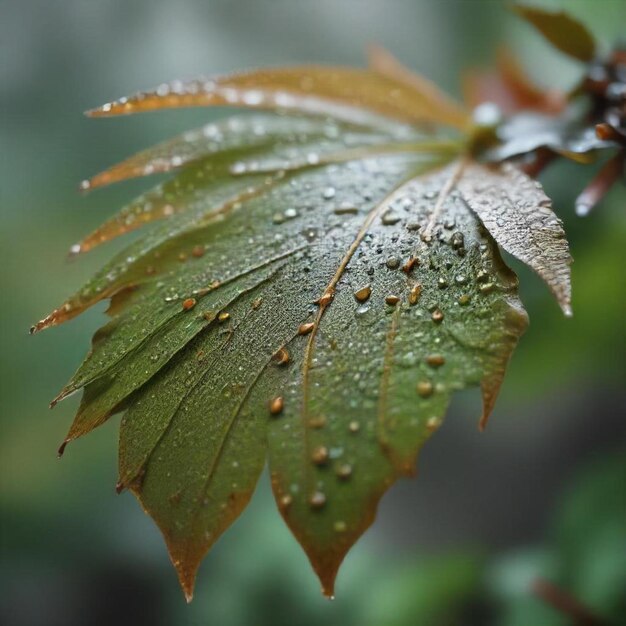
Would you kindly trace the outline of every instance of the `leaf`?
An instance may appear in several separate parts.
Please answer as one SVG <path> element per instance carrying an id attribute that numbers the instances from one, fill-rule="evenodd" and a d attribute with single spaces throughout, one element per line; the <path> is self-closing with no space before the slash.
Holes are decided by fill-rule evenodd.
<path id="1" fill-rule="evenodd" d="M 198 79 L 186 82 L 180 81 L 164 84 L 155 89 L 109 103 L 87 112 L 94 117 L 126 114 L 165 108 L 197 106 L 238 106 L 286 111 L 293 110 L 316 115 L 326 115 L 352 122 L 369 122 L 379 115 L 408 123 L 419 124 L 432 122 L 445 123 L 462 128 L 464 121 L 454 117 L 441 118 L 440 111 L 432 106 L 432 99 L 418 87 L 366 70 L 344 67 L 327 67 L 310 65 L 258 70 L 210 79 Z"/>
<path id="2" fill-rule="evenodd" d="M 531 24 L 555 47 L 567 55 L 584 62 L 592 61 L 596 53 L 596 44 L 593 36 L 583 24 L 563 11 L 554 12 L 536 7 L 532 7 L 524 5 L 513 5 L 511 9 Z"/>
<path id="3" fill-rule="evenodd" d="M 463 90 L 465 103 L 472 109 L 485 102 L 495 103 L 503 113 L 510 114 L 529 109 L 553 114 L 560 113 L 567 103 L 566 94 L 554 89 L 546 90 L 536 85 L 528 76 L 518 60 L 507 47 L 500 47 L 496 59 L 496 68 L 487 71 L 477 70 L 470 70 L 463 73 Z"/>
<path id="4" fill-rule="evenodd" d="M 509 118 L 497 128 L 497 136 L 501 143 L 486 152 L 485 157 L 490 160 L 499 161 L 526 154 L 540 148 L 547 148 L 571 159 L 587 161 L 597 151 L 615 147 L 616 143 L 598 138 L 594 126 L 580 121 L 581 115 L 576 111 L 568 111 L 559 117 L 538 113 L 522 112 Z"/>
<path id="5" fill-rule="evenodd" d="M 452 143 L 441 140 L 433 141 L 413 130 L 388 124 L 381 130 L 327 120 L 269 115 L 259 115 L 224 120 L 184 134 L 136 155 L 83 183 L 83 188 L 93 188 L 132 177 L 166 172 L 192 164 L 198 166 L 193 170 L 194 177 L 202 179 L 204 186 L 221 182 L 227 174 L 261 174 L 300 169 L 323 163 L 352 160 L 370 154 L 402 151 L 445 152 L 459 148 Z M 192 178 L 175 179 L 139 198 L 72 248 L 71 254 L 85 252 L 108 240 L 179 211 L 189 203 L 189 185 Z M 206 189 L 197 190 L 198 183 L 194 181 L 195 196 L 206 194 Z"/>
<path id="6" fill-rule="evenodd" d="M 476 213 L 495 240 L 508 252 L 528 265 L 546 282 L 566 315 L 571 316 L 570 254 L 562 223 L 552 211 L 550 200 L 543 191 L 541 185 L 509 163 L 496 168 L 470 165 L 465 175 L 459 182 L 460 191 L 470 207 Z"/>
<path id="7" fill-rule="evenodd" d="M 460 145 L 380 117 L 348 113 L 357 104 L 401 117 L 409 112 L 402 95 L 394 99 L 373 88 L 389 79 L 316 70 L 297 78 L 292 70 L 245 75 L 217 82 L 202 94 L 188 85 L 170 96 L 158 93 L 110 106 L 111 113 L 185 104 L 217 104 L 234 90 L 243 106 L 256 107 L 260 99 L 249 97 L 257 88 L 277 95 L 290 88 L 298 110 L 337 113 L 340 119 L 266 116 L 212 125 L 224 138 L 205 141 L 207 132 L 187 134 L 127 160 L 95 179 L 97 185 L 157 171 L 175 171 L 174 177 L 150 191 L 86 240 L 85 249 L 144 224 L 145 230 L 74 295 L 34 328 L 38 330 L 67 320 L 101 300 L 110 299 L 110 322 L 96 333 L 90 353 L 55 401 L 83 388 L 82 402 L 62 447 L 122 412 L 118 490 L 129 488 L 160 527 L 187 598 L 191 599 L 197 570 L 204 554 L 246 506 L 267 458 L 280 513 L 308 555 L 327 595 L 332 595 L 337 571 L 347 551 L 373 521 L 379 498 L 398 477 L 412 474 L 420 447 L 441 424 L 453 391 L 480 385 L 483 398 L 482 428 L 493 408 L 509 358 L 528 321 L 517 294 L 517 279 L 500 258 L 497 243 L 532 266 L 549 283 L 565 311 L 569 310 L 569 259 L 561 228 L 537 185 L 510 165 L 492 169 L 459 155 Z M 336 78 L 355 78 L 354 86 Z"/>

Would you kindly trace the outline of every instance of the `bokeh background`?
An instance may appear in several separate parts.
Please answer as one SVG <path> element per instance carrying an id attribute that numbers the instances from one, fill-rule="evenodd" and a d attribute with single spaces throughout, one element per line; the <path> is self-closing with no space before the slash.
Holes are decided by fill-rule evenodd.
<path id="1" fill-rule="evenodd" d="M 547 85 L 566 87 L 576 79 L 578 67 L 549 47 L 499 2 L 391 0 L 0 0 L 0 541 L 0 621 L 8 626 L 159 625 L 275 626 L 324 623 L 328 626 L 564 625 L 570 622 L 531 592 L 532 581 L 541 578 L 557 584 L 609 623 L 626 624 L 626 441 L 624 363 L 626 192 L 621 184 L 587 220 L 574 216 L 573 199 L 594 169 L 560 162 L 541 176 L 569 235 L 573 252 L 574 318 L 566 321 L 539 280 L 513 261 L 532 323 L 514 358 L 487 433 L 477 433 L 478 394 L 458 394 L 444 426 L 422 453 L 419 479 L 399 482 L 382 501 L 377 522 L 345 560 L 334 603 L 324 600 L 306 560 L 275 510 L 265 478 L 243 517 L 224 535 L 202 566 L 193 604 L 186 606 L 159 534 L 130 495 L 115 496 L 117 418 L 69 448 L 62 462 L 55 455 L 78 402 L 72 398 L 49 413 L 47 404 L 80 363 L 92 333 L 104 320 L 101 308 L 63 326 L 29 338 L 28 327 L 71 293 L 120 245 L 115 243 L 72 264 L 64 259 L 68 247 L 150 183 L 132 182 L 82 197 L 76 190 L 78 181 L 137 150 L 225 113 L 221 111 L 185 110 L 90 122 L 80 112 L 118 96 L 171 79 L 262 65 L 307 62 L 362 64 L 365 44 L 376 41 L 457 95 L 463 68 L 489 65 L 497 46 L 505 42 L 521 57 L 533 77 Z M 626 4 L 618 0 L 540 2 L 567 9 L 584 20 L 607 45 L 625 31 Z"/>

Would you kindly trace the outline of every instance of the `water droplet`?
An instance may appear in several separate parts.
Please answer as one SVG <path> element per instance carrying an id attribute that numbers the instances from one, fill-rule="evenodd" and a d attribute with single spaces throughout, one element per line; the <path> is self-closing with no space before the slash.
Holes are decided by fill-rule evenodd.
<path id="1" fill-rule="evenodd" d="M 393 210 L 389 210 L 382 216 L 381 220 L 384 225 L 394 225 L 400 221 L 401 217 Z"/>
<path id="2" fill-rule="evenodd" d="M 320 306 L 324 307 L 328 305 L 332 300 L 334 296 L 334 291 L 327 291 L 320 297 L 316 303 Z"/>
<path id="3" fill-rule="evenodd" d="M 419 283 L 417 283 L 411 288 L 408 299 L 410 305 L 414 305 L 418 302 L 422 292 L 422 285 Z"/>
<path id="4" fill-rule="evenodd" d="M 285 365 L 289 363 L 290 357 L 288 351 L 284 348 L 280 348 L 272 357 L 274 361 L 278 365 Z"/>
<path id="5" fill-rule="evenodd" d="M 416 387 L 418 395 L 422 397 L 422 398 L 426 398 L 431 396 L 434 390 L 432 383 L 429 381 L 419 381 Z"/>
<path id="6" fill-rule="evenodd" d="M 230 168 L 230 173 L 234 175 L 240 175 L 246 173 L 247 169 L 247 167 L 245 163 L 241 161 L 238 161 L 233 164 Z"/>
<path id="7" fill-rule="evenodd" d="M 358 214 L 358 208 L 349 203 L 344 202 L 335 208 L 334 211 L 335 214 L 339 215 Z"/>
<path id="8" fill-rule="evenodd" d="M 322 196 L 324 199 L 329 200 L 335 197 L 336 193 L 334 187 L 328 187 L 323 191 Z"/>
<path id="9" fill-rule="evenodd" d="M 324 446 L 319 446 L 312 451 L 311 458 L 312 462 L 317 465 L 324 465 L 328 461 L 329 455 L 328 449 Z"/>
<path id="10" fill-rule="evenodd" d="M 405 263 L 402 268 L 402 271 L 408 274 L 409 273 L 418 265 L 419 265 L 419 259 L 416 257 L 411 256 Z"/>
<path id="11" fill-rule="evenodd" d="M 446 279 L 442 277 L 440 277 L 437 282 L 438 288 L 440 289 L 444 289 L 448 287 L 448 283 Z"/>
<path id="12" fill-rule="evenodd" d="M 310 495 L 309 502 L 311 508 L 316 509 L 320 509 L 324 507 L 326 503 L 326 498 L 325 494 L 320 491 L 317 491 Z"/>
<path id="13" fill-rule="evenodd" d="M 364 302 L 368 300 L 370 296 L 372 291 L 371 287 L 368 285 L 357 290 L 354 294 L 355 299 L 359 302 Z"/>
<path id="14" fill-rule="evenodd" d="M 273 415 L 277 415 L 283 412 L 284 406 L 284 402 L 282 396 L 277 396 L 270 401 L 269 406 L 270 413 Z"/>
<path id="15" fill-rule="evenodd" d="M 291 495 L 287 494 L 281 496 L 279 502 L 281 509 L 287 509 L 292 503 L 293 499 Z"/>
<path id="16" fill-rule="evenodd" d="M 352 474 L 352 466 L 344 463 L 338 466 L 335 471 L 338 478 L 342 480 L 347 480 Z"/>
<path id="17" fill-rule="evenodd" d="M 437 429 L 441 424 L 441 420 L 439 417 L 433 416 L 428 419 L 426 423 L 426 426 L 428 430 L 433 431 Z"/>
<path id="18" fill-rule="evenodd" d="M 589 203 L 581 202 L 577 202 L 575 206 L 575 210 L 576 214 L 580 217 L 584 217 L 588 215 L 590 212 L 592 207 Z"/>
<path id="19" fill-rule="evenodd" d="M 464 247 L 464 236 L 461 232 L 457 231 L 457 232 L 453 233 L 450 239 L 450 243 L 453 248 L 457 250 Z"/>
<path id="20" fill-rule="evenodd" d="M 425 361 L 428 365 L 434 368 L 437 368 L 441 366 L 445 363 L 445 357 L 440 354 L 431 354 L 426 357 Z"/>
<path id="21" fill-rule="evenodd" d="M 338 521 L 335 521 L 333 527 L 335 531 L 335 532 L 342 533 L 346 531 L 347 529 L 347 525 L 344 521 L 340 520 L 336 520 Z M 333 596 L 331 596 L 332 600 Z"/>
<path id="22" fill-rule="evenodd" d="M 386 261 L 386 265 L 388 269 L 392 269 L 393 270 L 397 269 L 400 265 L 400 260 L 396 257 L 389 257 Z"/>

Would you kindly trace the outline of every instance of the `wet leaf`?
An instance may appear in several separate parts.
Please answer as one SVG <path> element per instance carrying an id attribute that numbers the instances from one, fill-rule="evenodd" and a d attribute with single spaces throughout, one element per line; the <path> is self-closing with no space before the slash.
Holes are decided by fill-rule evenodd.
<path id="1" fill-rule="evenodd" d="M 596 51 L 596 45 L 593 36 L 585 26 L 566 12 L 560 11 L 555 12 L 540 8 L 523 5 L 513 5 L 512 9 L 531 24 L 555 47 L 566 54 L 581 61 L 588 62 L 594 58 Z"/>
<path id="2" fill-rule="evenodd" d="M 546 282 L 566 315 L 571 315 L 571 279 L 569 266 L 571 262 L 568 245 L 561 221 L 553 212 L 550 199 L 544 193 L 541 185 L 509 163 L 493 168 L 475 165 L 467 166 L 464 177 L 459 181 L 459 188 L 468 204 L 475 212 L 498 243 L 508 252 L 528 265 Z"/>
<path id="3" fill-rule="evenodd" d="M 409 123 L 420 124 L 432 122 L 444 123 L 463 128 L 465 120 L 457 115 L 442 117 L 440 111 L 432 106 L 431 93 L 426 93 L 418 86 L 399 81 L 392 77 L 367 70 L 345 67 L 327 67 L 310 65 L 256 70 L 209 79 L 197 79 L 185 82 L 179 81 L 163 84 L 156 89 L 143 92 L 111 102 L 87 112 L 92 117 L 119 115 L 168 108 L 196 106 L 237 106 L 332 116 L 338 119 L 363 122 L 372 121 L 373 117 L 383 116 Z"/>
<path id="4" fill-rule="evenodd" d="M 496 400 L 508 360 L 528 321 L 517 293 L 517 279 L 500 258 L 498 244 L 533 267 L 548 282 L 564 310 L 569 311 L 569 258 L 561 227 L 540 188 L 511 165 L 488 167 L 463 156 L 461 145 L 417 126 L 417 122 L 437 120 L 432 91 L 412 84 L 395 64 L 379 65 L 374 72 L 312 68 L 248 73 L 207 83 L 180 83 L 104 107 L 99 113 L 124 113 L 167 106 L 229 104 L 324 113 L 324 117 L 264 114 L 211 124 L 132 157 L 93 179 L 92 187 L 155 172 L 173 172 L 173 177 L 142 196 L 78 245 L 77 253 L 143 225 L 138 237 L 80 290 L 35 327 L 35 331 L 68 320 L 101 300 L 110 299 L 110 322 L 96 333 L 90 353 L 55 401 L 84 388 L 81 406 L 61 448 L 121 412 L 118 490 L 130 489 L 161 528 L 187 598 L 192 596 L 197 569 L 206 552 L 245 507 L 267 459 L 278 509 L 309 557 L 327 595 L 332 595 L 337 571 L 347 551 L 372 522 L 380 497 L 398 477 L 412 475 L 420 447 L 441 424 L 453 391 L 475 386 L 482 388 L 484 426 Z"/>
<path id="5" fill-rule="evenodd" d="M 500 144 L 486 152 L 486 158 L 495 161 L 499 161 L 526 154 L 540 148 L 547 148 L 573 160 L 585 161 L 593 157 L 593 152 L 615 147 L 616 143 L 598 138 L 595 127 L 581 120 L 581 115 L 576 111 L 569 111 L 560 116 L 529 112 L 522 112 L 509 118 L 496 130 Z"/>

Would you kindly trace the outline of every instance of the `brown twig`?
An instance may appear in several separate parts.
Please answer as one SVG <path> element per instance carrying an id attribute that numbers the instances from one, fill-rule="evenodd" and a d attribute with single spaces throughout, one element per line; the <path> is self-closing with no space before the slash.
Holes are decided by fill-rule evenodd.
<path id="1" fill-rule="evenodd" d="M 571 618 L 573 626 L 608 626 L 607 622 L 593 613 L 577 599 L 567 591 L 551 582 L 544 579 L 538 578 L 532 583 L 532 591 L 536 596 L 568 618 Z"/>
<path id="2" fill-rule="evenodd" d="M 576 213 L 580 216 L 586 216 L 598 204 L 624 171 L 625 160 L 624 151 L 620 152 L 604 164 L 600 171 L 592 180 L 578 197 L 575 204 L 576 208 Z"/>
<path id="3" fill-rule="evenodd" d="M 519 167 L 529 176 L 535 178 L 554 160 L 557 155 L 547 148 L 540 148 L 535 151 L 533 160 L 523 164 Z"/>

